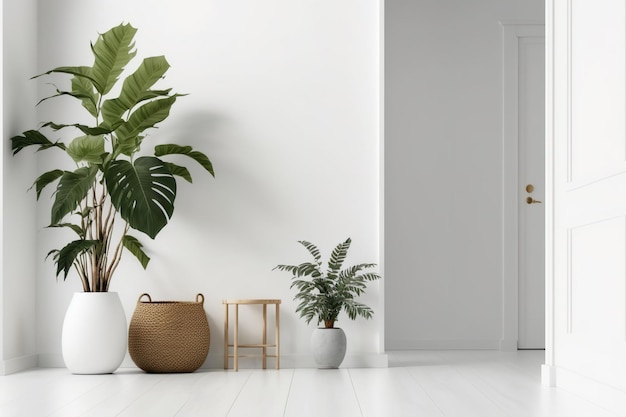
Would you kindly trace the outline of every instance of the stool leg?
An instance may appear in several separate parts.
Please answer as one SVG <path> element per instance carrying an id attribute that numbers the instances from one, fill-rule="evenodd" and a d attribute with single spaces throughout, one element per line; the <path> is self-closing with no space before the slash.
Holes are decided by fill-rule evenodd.
<path id="1" fill-rule="evenodd" d="M 235 303 L 235 318 L 234 339 L 234 367 L 235 371 L 238 371 L 238 325 L 239 305 Z"/>
<path id="2" fill-rule="evenodd" d="M 228 355 L 229 351 L 228 344 L 229 332 L 228 325 L 229 327 L 228 313 L 229 307 L 227 303 L 224 303 L 225 307 L 224 332 L 224 370 L 228 369 Z"/>
<path id="3" fill-rule="evenodd" d="M 279 313 L 279 304 L 276 304 L 275 321 L 276 319 L 276 328 L 275 332 L 276 336 L 276 369 L 280 369 L 280 334 Z"/>
<path id="4" fill-rule="evenodd" d="M 267 359 L 267 304 L 263 304 L 263 340 L 262 345 L 263 343 L 262 352 L 262 365 L 263 369 L 266 369 Z"/>

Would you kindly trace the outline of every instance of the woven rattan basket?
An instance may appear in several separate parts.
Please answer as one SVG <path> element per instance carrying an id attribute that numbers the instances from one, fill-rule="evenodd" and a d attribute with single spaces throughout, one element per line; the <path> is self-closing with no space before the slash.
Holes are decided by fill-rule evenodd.
<path id="1" fill-rule="evenodd" d="M 199 368 L 205 361 L 209 350 L 210 338 L 209 324 L 203 307 L 204 297 L 201 293 L 196 296 L 196 302 L 162 301 L 152 301 L 148 294 L 142 294 L 139 298 L 129 326 L 129 354 L 136 365 L 143 370 L 150 373 L 169 373 L 192 372 Z M 143 297 L 147 297 L 147 301 L 142 301 Z"/>

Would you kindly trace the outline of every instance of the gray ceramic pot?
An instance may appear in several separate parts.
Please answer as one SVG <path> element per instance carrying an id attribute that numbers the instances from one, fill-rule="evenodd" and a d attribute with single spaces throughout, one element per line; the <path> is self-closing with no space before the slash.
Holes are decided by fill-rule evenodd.
<path id="1" fill-rule="evenodd" d="M 311 339 L 311 349 L 318 368 L 329 369 L 338 368 L 342 362 L 345 356 L 347 343 L 345 332 L 340 328 L 318 328 L 314 330 Z"/>

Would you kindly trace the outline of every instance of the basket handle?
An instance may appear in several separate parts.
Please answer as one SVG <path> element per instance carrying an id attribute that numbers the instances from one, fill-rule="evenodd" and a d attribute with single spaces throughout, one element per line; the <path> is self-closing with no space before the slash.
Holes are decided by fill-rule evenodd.
<path id="1" fill-rule="evenodd" d="M 139 297 L 138 302 L 138 303 L 142 301 L 140 300 L 145 296 L 149 297 L 148 298 L 148 302 L 152 302 L 150 295 L 148 293 L 144 293 Z"/>
<path id="2" fill-rule="evenodd" d="M 198 293 L 196 297 L 196 302 L 198 302 L 202 304 L 204 303 L 204 297 L 202 293 Z"/>

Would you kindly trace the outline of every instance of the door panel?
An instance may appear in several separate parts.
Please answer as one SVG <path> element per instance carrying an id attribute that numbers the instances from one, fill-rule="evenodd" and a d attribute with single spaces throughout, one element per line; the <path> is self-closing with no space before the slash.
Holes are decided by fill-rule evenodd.
<path id="1" fill-rule="evenodd" d="M 570 228 L 569 234 L 571 275 L 569 281 L 571 295 L 568 308 L 570 315 L 568 333 L 584 338 L 589 337 L 620 341 L 626 340 L 626 314 L 623 300 L 626 289 L 623 278 L 626 274 L 626 263 L 623 258 L 626 253 L 626 228 L 625 217 L 622 216 Z"/>
<path id="2" fill-rule="evenodd" d="M 596 2 L 574 0 L 572 4 L 571 15 L 571 117 L 571 139 L 570 181 L 582 181 L 606 174 L 612 167 L 623 162 L 626 156 L 625 131 L 624 117 L 626 97 L 623 93 L 625 84 L 624 51 L 626 35 L 624 23 L 624 1 L 603 1 L 605 7 L 598 7 Z"/>

